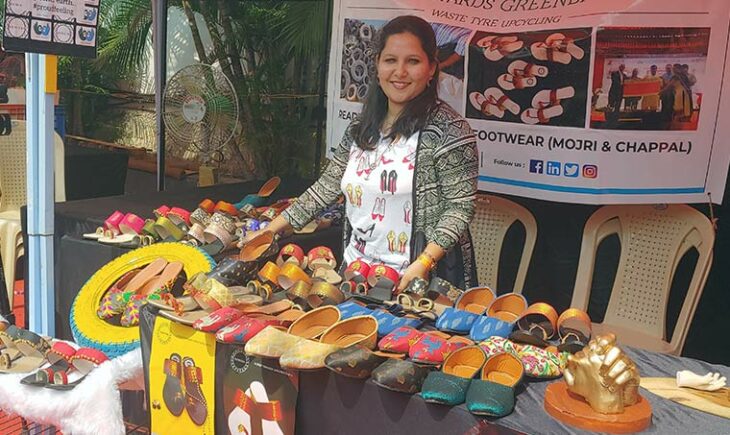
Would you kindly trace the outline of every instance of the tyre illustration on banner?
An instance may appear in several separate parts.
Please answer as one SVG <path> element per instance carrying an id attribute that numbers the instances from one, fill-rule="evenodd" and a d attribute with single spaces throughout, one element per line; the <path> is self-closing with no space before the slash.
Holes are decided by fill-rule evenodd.
<path id="1" fill-rule="evenodd" d="M 377 49 L 377 33 L 387 21 L 381 20 L 369 20 L 345 19 L 342 55 L 341 76 L 339 92 L 339 98 L 353 103 L 363 103 L 371 86 L 377 86 L 376 61 L 373 54 Z M 472 30 L 444 24 L 432 23 L 432 27 L 436 36 L 437 56 L 439 63 L 439 85 L 438 92 L 439 98 L 450 105 L 459 112 L 463 112 L 463 86 L 466 49 Z"/>
<path id="2" fill-rule="evenodd" d="M 468 118 L 528 124 L 574 127 L 584 127 L 590 62 L 591 28 L 497 34 L 477 31 L 469 43 L 469 56 L 466 114 Z"/>

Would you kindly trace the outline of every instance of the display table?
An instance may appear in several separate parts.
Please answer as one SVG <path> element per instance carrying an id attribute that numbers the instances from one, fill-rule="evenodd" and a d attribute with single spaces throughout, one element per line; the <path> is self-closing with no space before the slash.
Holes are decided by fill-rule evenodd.
<path id="1" fill-rule="evenodd" d="M 82 234 L 95 231 L 113 211 L 131 212 L 143 217 L 153 217 L 152 210 L 164 204 L 181 207 L 192 211 L 203 198 L 233 202 L 239 201 L 246 193 L 256 192 L 263 182 L 257 181 L 191 189 L 183 193 L 155 192 L 146 194 L 111 197 L 66 202 L 55 204 L 55 262 L 54 266 L 55 278 L 56 338 L 72 339 L 69 323 L 69 312 L 75 296 L 86 281 L 100 268 L 105 264 L 129 250 L 82 239 Z M 312 234 L 292 236 L 291 241 L 307 249 L 321 245 L 331 246 L 339 260 L 341 249 L 341 227 L 332 227 Z M 312 182 L 305 180 L 291 180 L 283 183 L 272 197 L 276 199 L 299 195 Z M 23 233 L 24 241 L 27 236 L 26 229 L 25 206 L 22 210 Z"/>
<path id="2" fill-rule="evenodd" d="M 525 381 L 519 389 L 514 413 L 501 419 L 481 419 L 470 414 L 463 405 L 452 408 L 425 403 L 420 397 L 393 392 L 378 387 L 370 381 L 355 380 L 336 375 L 326 369 L 312 372 L 300 372 L 299 392 L 296 409 L 296 434 L 323 434 L 336 433 L 359 434 L 408 433 L 419 434 L 506 433 L 513 431 L 544 434 L 587 433 L 553 420 L 543 409 L 544 390 L 552 381 Z M 651 404 L 653 411 L 653 424 L 645 433 L 727 433 L 730 422 L 725 419 L 688 408 L 654 395 L 642 389 L 641 393 Z M 637 365 L 642 376 L 653 377 L 674 377 L 677 370 L 687 369 L 699 373 L 718 372 L 730 379 L 730 368 L 687 358 L 670 356 L 636 349 L 624 349 Z M 155 308 L 147 307 L 142 310 L 140 333 L 145 371 L 148 367 L 156 312 Z M 226 359 L 232 345 L 217 344 L 215 360 Z M 216 433 L 224 433 L 220 423 L 225 421 L 216 408 Z M 222 370 L 216 370 L 216 387 L 221 386 Z M 216 362 L 216 367 L 226 367 Z"/>

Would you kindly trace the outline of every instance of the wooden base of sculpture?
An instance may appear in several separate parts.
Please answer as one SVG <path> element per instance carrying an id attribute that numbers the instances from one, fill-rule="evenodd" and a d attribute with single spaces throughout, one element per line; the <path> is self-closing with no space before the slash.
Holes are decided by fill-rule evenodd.
<path id="1" fill-rule="evenodd" d="M 639 401 L 635 404 L 626 408 L 623 414 L 601 414 L 593 410 L 589 404 L 581 397 L 569 392 L 565 382 L 561 381 L 548 385 L 545 394 L 544 407 L 546 412 L 554 418 L 568 425 L 591 431 L 621 434 L 639 432 L 651 425 L 652 411 L 649 402 L 639 395 Z"/>

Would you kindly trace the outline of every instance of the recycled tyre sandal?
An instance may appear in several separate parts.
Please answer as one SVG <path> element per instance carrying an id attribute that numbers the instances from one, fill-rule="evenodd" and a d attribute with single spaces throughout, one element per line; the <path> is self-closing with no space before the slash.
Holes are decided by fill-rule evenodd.
<path id="1" fill-rule="evenodd" d="M 18 328 L 13 334 L 13 344 L 20 353 L 19 357 L 12 359 L 3 357 L 2 362 L 3 367 L 0 367 L 0 373 L 29 373 L 41 367 L 45 361 L 45 356 L 50 346 L 46 339 L 30 331 Z M 5 342 L 5 335 L 2 340 Z"/>
<path id="2" fill-rule="evenodd" d="M 558 334 L 560 338 L 560 343 L 557 349 L 561 352 L 568 352 L 573 354 L 583 349 L 589 343 L 592 333 L 591 319 L 586 312 L 575 308 L 569 308 L 562 313 L 558 319 L 557 324 Z"/>
<path id="3" fill-rule="evenodd" d="M 58 340 L 46 354 L 46 358 L 51 366 L 44 368 L 20 380 L 21 384 L 36 386 L 43 386 L 52 382 L 56 372 L 67 371 L 70 366 L 70 359 L 76 352 L 75 348 L 64 342 Z"/>
<path id="4" fill-rule="evenodd" d="M 281 181 L 280 177 L 274 176 L 268 180 L 262 185 L 257 194 L 251 194 L 247 195 L 240 201 L 233 205 L 238 209 L 240 209 L 247 205 L 258 207 L 265 205 L 267 200 L 270 196 L 278 187 Z"/>
<path id="5" fill-rule="evenodd" d="M 103 363 L 108 361 L 108 357 L 102 352 L 91 348 L 79 348 L 69 360 L 71 366 L 68 371 L 61 371 L 54 373 L 52 384 L 43 385 L 47 388 L 59 390 L 71 390 L 80 384 L 90 372 Z"/>
<path id="6" fill-rule="evenodd" d="M 151 246 L 141 248 L 124 254 L 108 263 L 96 272 L 83 286 L 74 300 L 71 310 L 70 318 L 71 330 L 75 340 L 80 346 L 101 349 L 107 356 L 116 357 L 139 347 L 139 331 L 135 328 L 128 328 L 115 325 L 99 318 L 96 313 L 103 295 L 120 277 L 131 270 L 142 268 L 158 258 L 163 258 L 169 261 L 182 261 L 187 276 L 193 276 L 197 273 L 210 271 L 215 264 L 212 258 L 198 249 L 177 243 L 158 243 Z"/>
<path id="7" fill-rule="evenodd" d="M 530 305 L 518 320 L 514 331 L 510 334 L 509 338 L 514 342 L 528 344 L 540 347 L 545 347 L 549 346 L 548 340 L 552 338 L 556 331 L 556 324 L 558 319 L 558 315 L 554 308 L 547 303 L 540 302 Z"/>

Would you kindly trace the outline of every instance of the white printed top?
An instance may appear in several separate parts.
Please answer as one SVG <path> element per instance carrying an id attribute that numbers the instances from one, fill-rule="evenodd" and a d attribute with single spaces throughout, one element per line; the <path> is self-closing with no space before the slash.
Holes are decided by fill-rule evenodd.
<path id="1" fill-rule="evenodd" d="M 386 139 L 381 139 L 374 150 L 362 151 L 354 142 L 351 146 L 347 168 L 342 178 L 341 187 L 347 200 L 346 214 L 352 228 L 352 234 L 349 245 L 345 248 L 344 260 L 347 264 L 360 258 L 368 264 L 383 263 L 402 273 L 410 263 L 410 240 L 412 233 L 411 223 L 415 156 L 418 140 L 418 132 L 406 139 L 402 138 L 392 142 Z"/>

